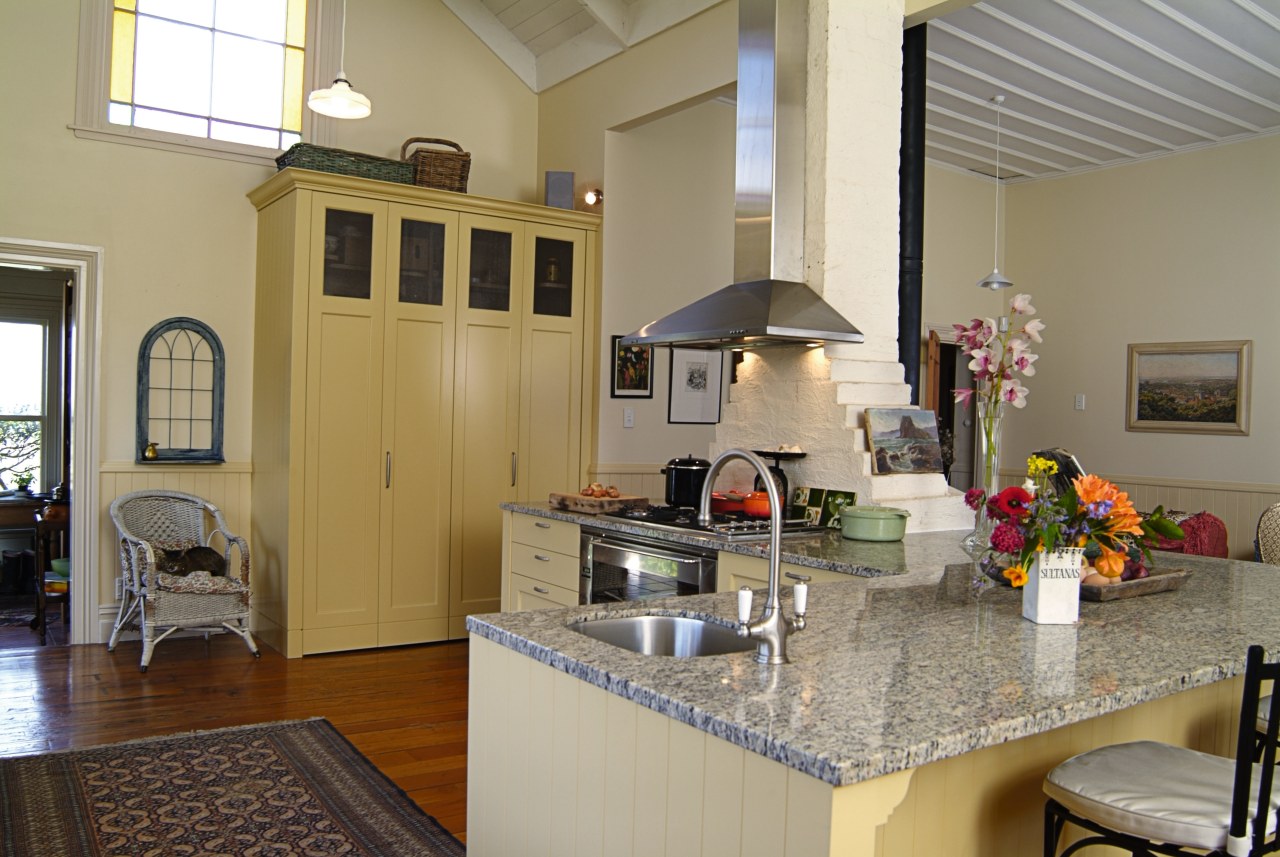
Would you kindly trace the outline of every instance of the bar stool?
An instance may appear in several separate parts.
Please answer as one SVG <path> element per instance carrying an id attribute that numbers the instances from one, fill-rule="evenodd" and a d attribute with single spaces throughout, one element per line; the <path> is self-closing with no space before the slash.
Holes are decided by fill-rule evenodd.
<path id="1" fill-rule="evenodd" d="M 65 591 L 49 581 L 48 576 L 52 569 L 51 560 L 69 558 L 70 538 L 69 520 L 64 517 L 52 520 L 40 514 L 36 514 L 36 556 L 35 569 L 36 615 L 32 622 L 32 627 L 39 635 L 40 645 L 46 645 L 48 633 L 48 613 L 50 605 L 59 605 L 59 618 L 66 624 L 66 609 L 70 596 L 68 580 Z"/>
<path id="2" fill-rule="evenodd" d="M 1265 662 L 1262 646 L 1250 646 L 1247 656 L 1238 740 L 1235 759 L 1213 755 L 1153 741 L 1141 741 L 1103 747 L 1076 756 L 1054 767 L 1043 782 L 1046 795 L 1044 857 L 1055 857 L 1062 831 L 1067 821 L 1092 833 L 1069 846 L 1059 857 L 1066 857 L 1089 845 L 1108 844 L 1138 855 L 1157 854 L 1190 857 L 1208 852 L 1235 857 L 1254 857 L 1280 850 L 1280 841 L 1275 836 L 1279 796 L 1272 790 L 1280 725 L 1280 695 L 1274 696 L 1265 718 L 1261 752 L 1255 762 L 1255 729 L 1257 725 L 1261 682 L 1280 678 L 1280 662 Z"/>

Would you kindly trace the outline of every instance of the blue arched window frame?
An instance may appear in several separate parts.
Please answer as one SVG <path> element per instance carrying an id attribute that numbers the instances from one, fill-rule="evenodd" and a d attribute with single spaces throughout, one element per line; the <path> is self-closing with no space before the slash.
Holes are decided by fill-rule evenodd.
<path id="1" fill-rule="evenodd" d="M 152 326 L 140 345 L 138 367 L 136 462 L 146 464 L 172 462 L 193 463 L 223 463 L 223 422 L 225 379 L 225 357 L 220 339 L 210 327 L 194 318 L 174 317 Z M 195 447 L 190 443 L 191 429 L 194 422 L 208 422 L 210 443 L 207 447 Z M 153 388 L 152 365 L 155 360 L 168 360 L 169 377 L 166 386 Z M 172 446 L 175 424 L 187 423 L 187 446 Z M 197 386 L 203 379 L 197 379 L 198 364 L 209 363 L 208 386 Z M 181 402 L 183 392 L 187 397 L 186 415 L 176 417 L 173 409 L 175 400 Z M 167 400 L 168 413 L 151 414 L 152 401 Z M 189 348 L 190 358 L 174 357 L 174 347 L 177 343 Z M 196 402 L 208 399 L 208 416 L 196 416 Z M 185 362 L 192 364 L 186 376 L 172 370 Z M 156 444 L 153 458 L 147 456 L 147 447 L 152 442 Z"/>

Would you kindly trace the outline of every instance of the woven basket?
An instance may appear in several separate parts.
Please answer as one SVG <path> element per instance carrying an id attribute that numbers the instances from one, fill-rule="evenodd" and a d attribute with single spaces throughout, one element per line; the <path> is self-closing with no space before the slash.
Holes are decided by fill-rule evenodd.
<path id="1" fill-rule="evenodd" d="M 402 145 L 401 159 L 411 165 L 414 171 L 413 183 L 419 186 L 462 193 L 466 193 L 470 166 L 471 155 L 454 142 L 436 138 L 411 138 Z M 449 147 L 455 151 L 420 148 L 410 153 L 410 146 L 423 144 L 433 144 Z"/>
<path id="2" fill-rule="evenodd" d="M 279 169 L 292 167 L 406 184 L 414 184 L 414 165 L 391 159 L 305 143 L 296 143 L 275 159 Z"/>

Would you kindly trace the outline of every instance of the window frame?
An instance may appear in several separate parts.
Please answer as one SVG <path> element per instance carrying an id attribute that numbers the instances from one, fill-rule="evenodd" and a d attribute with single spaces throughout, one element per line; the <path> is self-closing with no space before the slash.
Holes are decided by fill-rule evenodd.
<path id="1" fill-rule="evenodd" d="M 108 123 L 113 4 L 102 0 L 82 0 L 81 7 L 75 119 L 70 128 L 77 138 L 126 144 L 237 161 L 276 168 L 275 159 L 281 151 L 244 144 Z M 324 77 L 336 70 L 340 58 L 343 9 L 341 0 L 308 0 L 304 62 L 304 94 L 330 85 L 332 79 Z M 329 146 L 334 136 L 335 120 L 310 111 L 303 104 L 302 141 Z"/>
<path id="2" fill-rule="evenodd" d="M 40 324 L 44 329 L 42 405 L 39 416 L 29 414 L 3 415 L 4 421 L 39 422 L 41 434 L 39 461 L 41 478 L 38 491 L 46 493 L 63 480 L 61 429 L 63 422 L 64 397 L 62 391 L 62 384 L 65 373 L 62 358 L 64 311 L 62 295 L 22 295 L 14 293 L 0 293 L 0 321 L 19 323 Z"/>

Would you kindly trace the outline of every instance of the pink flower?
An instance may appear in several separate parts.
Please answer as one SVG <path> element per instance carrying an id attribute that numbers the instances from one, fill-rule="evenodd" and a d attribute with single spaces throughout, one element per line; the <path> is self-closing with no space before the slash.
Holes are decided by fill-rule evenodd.
<path id="1" fill-rule="evenodd" d="M 980 380 L 993 376 L 999 361 L 996 355 L 986 348 L 981 348 L 971 353 L 973 358 L 967 366 Z"/>
<path id="2" fill-rule="evenodd" d="M 1036 373 L 1032 364 L 1039 356 L 1032 354 L 1028 350 L 1030 346 L 1026 338 L 1016 337 L 1009 342 L 1009 351 L 1011 366 L 1026 375 L 1031 377 Z"/>
<path id="3" fill-rule="evenodd" d="M 1041 343 L 1043 340 L 1039 334 L 1046 326 L 1037 319 L 1033 319 L 1024 326 L 1024 331 L 1030 339 L 1037 343 Z"/>
<path id="4" fill-rule="evenodd" d="M 1025 544 L 1025 538 L 1018 528 L 1012 523 L 1006 521 L 997 525 L 990 538 L 991 547 L 1002 553 L 1019 553 Z"/>
<path id="5" fill-rule="evenodd" d="M 971 509 L 975 511 L 981 507 L 985 499 L 985 491 L 980 488 L 971 488 L 966 491 L 964 497 L 965 504 Z"/>
<path id="6" fill-rule="evenodd" d="M 1029 392 L 1019 381 L 1012 379 L 1006 379 L 1001 382 L 1000 391 L 1000 400 L 1006 403 L 1012 404 L 1015 408 L 1021 408 L 1025 407 L 1026 401 L 1026 397 Z"/>
<path id="7" fill-rule="evenodd" d="M 1031 299 L 1030 295 L 1024 294 L 1016 294 L 1011 301 L 1011 309 L 1015 314 L 1024 315 L 1031 315 L 1036 312 L 1035 308 L 1031 305 Z"/>
<path id="8" fill-rule="evenodd" d="M 976 391 L 970 388 L 963 389 L 954 389 L 954 401 L 968 407 Z"/>

